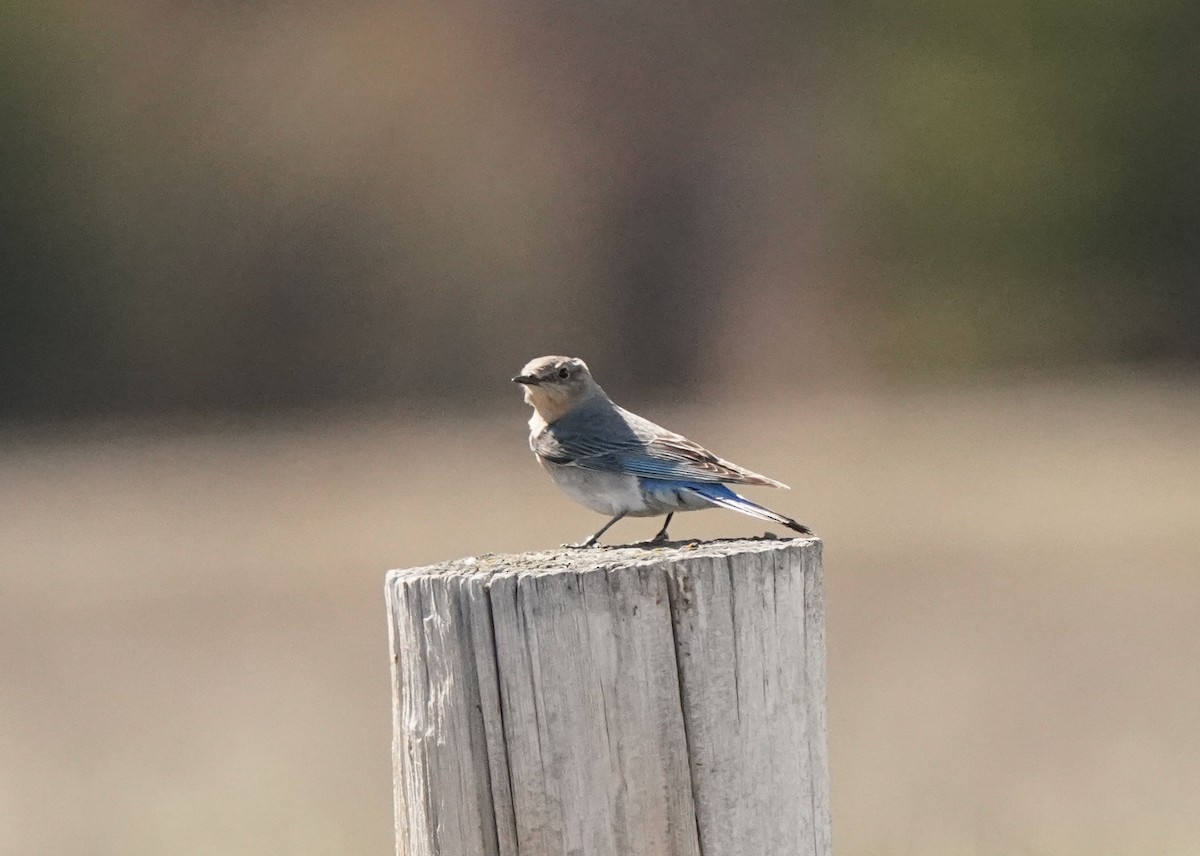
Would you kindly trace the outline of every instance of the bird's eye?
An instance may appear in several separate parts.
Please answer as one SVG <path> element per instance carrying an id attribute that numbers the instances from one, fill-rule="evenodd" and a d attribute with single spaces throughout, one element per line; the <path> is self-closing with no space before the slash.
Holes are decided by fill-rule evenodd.
<path id="1" fill-rule="evenodd" d="M 558 378 L 565 380 L 569 377 L 570 373 L 568 368 L 563 367 L 558 370 L 557 374 Z"/>

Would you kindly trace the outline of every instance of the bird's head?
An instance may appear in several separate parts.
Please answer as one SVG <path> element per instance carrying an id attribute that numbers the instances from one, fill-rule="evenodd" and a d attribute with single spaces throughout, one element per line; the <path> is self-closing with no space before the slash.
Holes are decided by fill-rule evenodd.
<path id="1" fill-rule="evenodd" d="M 553 422 L 580 402 L 602 391 L 593 379 L 586 363 L 578 358 L 559 356 L 544 356 L 533 360 L 526 364 L 512 381 L 523 385 L 525 401 L 536 409 L 547 423 Z"/>

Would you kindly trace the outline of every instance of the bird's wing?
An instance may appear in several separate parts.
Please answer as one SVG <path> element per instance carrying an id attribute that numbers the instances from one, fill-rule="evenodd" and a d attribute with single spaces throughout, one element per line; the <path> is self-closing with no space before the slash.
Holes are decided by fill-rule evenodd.
<path id="1" fill-rule="evenodd" d="M 785 487 L 780 483 L 720 458 L 698 444 L 619 407 L 611 406 L 607 410 L 595 409 L 568 414 L 532 439 L 531 444 L 539 457 L 557 464 L 666 480 L 751 484 Z"/>

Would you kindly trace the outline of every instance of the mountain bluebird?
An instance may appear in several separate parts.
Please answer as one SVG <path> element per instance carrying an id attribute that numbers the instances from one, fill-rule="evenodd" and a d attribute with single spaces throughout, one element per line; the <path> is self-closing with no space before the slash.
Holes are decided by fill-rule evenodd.
<path id="1" fill-rule="evenodd" d="M 812 534 L 810 528 L 734 493 L 725 484 L 763 485 L 783 488 L 787 486 L 720 458 L 694 442 L 615 405 L 593 378 L 586 364 L 578 358 L 547 356 L 530 361 L 512 381 L 523 385 L 525 401 L 535 409 L 530 424 L 530 445 L 538 461 L 567 495 L 588 508 L 613 517 L 579 547 L 593 547 L 604 532 L 622 518 L 666 515 L 666 520 L 653 543 L 666 542 L 668 526 L 675 512 L 720 507 L 781 524 L 801 534 Z"/>

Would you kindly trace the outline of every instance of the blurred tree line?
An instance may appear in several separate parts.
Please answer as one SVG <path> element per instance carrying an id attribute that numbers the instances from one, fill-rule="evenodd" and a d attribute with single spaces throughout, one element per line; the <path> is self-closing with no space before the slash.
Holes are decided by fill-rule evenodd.
<path id="1" fill-rule="evenodd" d="M 646 392 L 714 384 L 804 385 L 849 379 L 1200 359 L 1200 79 L 1194 69 L 1197 6 L 1180 0 L 1156 2 L 897 2 L 712 4 L 684 11 L 645 4 L 459 3 L 225 4 L 3 0 L 0 180 L 0 416 L 48 418 L 125 412 L 258 411 L 367 401 L 510 394 L 501 381 L 532 354 L 568 350 L 620 370 Z"/>

